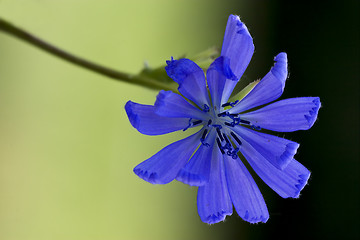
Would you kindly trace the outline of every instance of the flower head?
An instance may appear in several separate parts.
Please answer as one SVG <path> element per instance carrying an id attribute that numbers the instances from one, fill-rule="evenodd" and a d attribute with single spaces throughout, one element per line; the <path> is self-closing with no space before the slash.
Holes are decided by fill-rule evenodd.
<path id="1" fill-rule="evenodd" d="M 264 129 L 281 132 L 289 132 L 309 129 L 317 118 L 320 102 L 318 97 L 291 98 L 271 103 L 282 95 L 288 74 L 286 53 L 279 53 L 275 58 L 275 64 L 264 78 L 259 82 L 241 99 L 228 103 L 231 93 L 250 62 L 254 49 L 253 41 L 246 27 L 237 16 L 231 15 L 227 24 L 221 54 L 210 66 L 206 73 L 206 79 L 202 69 L 190 59 L 167 60 L 166 72 L 179 86 L 178 90 L 183 96 L 169 91 L 160 91 L 154 105 L 143 105 L 128 101 L 125 107 L 130 122 L 139 132 L 149 135 L 157 135 L 200 126 L 200 131 L 186 138 L 168 145 L 153 156 L 135 167 L 134 172 L 141 178 L 153 184 L 166 184 L 175 179 L 189 185 L 199 187 L 197 201 L 199 214 L 202 221 L 211 224 L 224 220 L 227 215 L 231 215 L 234 206 L 239 216 L 250 223 L 267 222 L 269 214 L 264 200 L 255 182 L 242 161 L 246 160 L 263 181 L 283 198 L 297 198 L 309 179 L 310 172 L 293 158 L 300 144 L 283 138 L 263 133 L 259 130 Z M 266 106 L 253 111 L 253 109 L 266 104 Z M 239 153 L 246 158 L 240 160 Z"/>

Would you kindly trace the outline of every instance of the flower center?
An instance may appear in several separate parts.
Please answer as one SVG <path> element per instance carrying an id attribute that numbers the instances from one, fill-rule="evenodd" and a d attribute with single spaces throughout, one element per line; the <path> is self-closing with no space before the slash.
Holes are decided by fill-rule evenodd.
<path id="1" fill-rule="evenodd" d="M 215 139 L 208 139 L 212 131 L 216 131 L 215 140 L 217 145 L 220 150 L 222 154 L 226 154 L 234 159 L 235 159 L 239 156 L 237 154 L 242 144 L 239 136 L 231 129 L 238 125 L 244 125 L 256 130 L 262 129 L 258 126 L 253 125 L 250 121 L 241 118 L 239 114 L 232 114 L 225 110 L 221 113 L 205 104 L 202 111 L 208 113 L 209 117 L 208 121 L 197 120 L 189 119 L 189 123 L 187 127 L 182 130 L 184 131 L 191 127 L 201 124 L 203 125 L 202 134 L 200 140 L 201 144 L 209 148 Z M 223 108 L 228 107 L 233 107 L 239 102 L 237 101 L 233 102 L 229 102 L 221 105 Z"/>

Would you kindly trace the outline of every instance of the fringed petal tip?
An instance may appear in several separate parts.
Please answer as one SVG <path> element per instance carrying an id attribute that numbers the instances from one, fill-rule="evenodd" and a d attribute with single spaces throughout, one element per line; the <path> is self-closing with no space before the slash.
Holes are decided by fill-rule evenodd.
<path id="1" fill-rule="evenodd" d="M 215 224 L 221 222 L 225 220 L 226 216 L 228 216 L 232 215 L 232 212 L 225 211 L 221 211 L 206 217 L 205 219 L 202 219 L 202 221 L 210 225 Z"/>
<path id="2" fill-rule="evenodd" d="M 278 62 L 282 62 L 287 63 L 287 54 L 285 52 L 281 52 L 276 56 L 274 57 L 274 61 Z"/>
<path id="3" fill-rule="evenodd" d="M 152 184 L 166 184 L 160 181 L 159 182 L 158 174 L 154 172 L 149 172 L 145 170 L 143 170 L 137 167 L 136 166 L 133 170 L 136 175 L 142 179 Z"/>
<path id="4" fill-rule="evenodd" d="M 173 93 L 172 91 L 160 90 L 157 96 L 156 95 L 156 100 L 154 104 L 154 106 L 161 106 L 165 104 L 164 100 L 167 98 L 165 97 L 167 97 Z"/>
<path id="5" fill-rule="evenodd" d="M 291 198 L 298 198 L 300 197 L 300 193 L 305 186 L 306 186 L 311 174 L 309 170 L 307 173 L 298 175 L 298 180 L 297 178 L 298 184 L 295 185 L 295 186 L 297 190 L 296 192 L 295 190 L 294 196 Z"/>
<path id="6" fill-rule="evenodd" d="M 230 15 L 228 20 L 228 24 L 232 22 L 236 23 L 237 28 L 235 29 L 237 30 L 236 33 L 238 34 L 249 35 L 251 37 L 249 32 L 246 26 L 242 21 L 241 23 L 240 17 L 237 15 Z"/>
<path id="7" fill-rule="evenodd" d="M 287 144 L 283 153 L 278 159 L 278 165 L 275 167 L 277 167 L 281 170 L 285 169 L 293 158 L 296 153 L 297 153 L 297 149 L 299 148 L 300 144 L 293 142 Z"/>
<path id="8" fill-rule="evenodd" d="M 188 185 L 193 186 L 204 186 L 208 181 L 209 180 L 205 177 L 201 175 L 188 172 L 189 171 L 180 170 L 179 174 L 177 175 L 176 180 Z"/>
<path id="9" fill-rule="evenodd" d="M 320 98 L 319 97 L 315 97 L 313 101 L 314 106 L 308 113 L 308 115 L 304 115 L 309 124 L 309 128 L 311 128 L 315 122 L 317 118 L 318 112 L 321 106 Z"/>
<path id="10" fill-rule="evenodd" d="M 269 218 L 269 215 L 268 214 L 264 216 L 263 215 L 257 216 L 250 216 L 249 212 L 247 211 L 246 210 L 245 214 L 241 215 L 239 215 L 242 219 L 252 224 L 258 223 L 263 222 L 261 223 L 266 223 Z"/>
<path id="11" fill-rule="evenodd" d="M 288 63 L 287 59 L 287 55 L 285 52 L 281 52 L 274 58 L 275 64 L 271 71 L 274 76 L 282 82 L 282 86 L 283 90 L 285 86 L 285 82 L 288 76 L 288 72 L 287 67 Z"/>
<path id="12" fill-rule="evenodd" d="M 189 74 L 193 74 L 195 72 L 202 72 L 202 69 L 194 62 L 189 59 L 184 58 L 177 60 L 172 59 L 166 61 L 167 65 L 165 69 L 169 77 L 173 79 L 177 83 L 181 84 L 184 80 Z"/>
<path id="13" fill-rule="evenodd" d="M 128 101 L 125 105 L 125 110 L 126 112 L 130 122 L 133 127 L 137 129 L 139 125 L 139 119 L 136 113 L 133 112 L 133 106 L 137 104 L 131 101 Z"/>
<path id="14" fill-rule="evenodd" d="M 168 76 L 172 79 L 179 84 L 186 78 L 186 75 L 184 71 L 179 67 L 178 68 L 179 62 L 179 60 L 174 60 L 172 57 L 171 60 L 167 60 L 166 62 L 167 66 L 166 65 L 165 70 Z"/>

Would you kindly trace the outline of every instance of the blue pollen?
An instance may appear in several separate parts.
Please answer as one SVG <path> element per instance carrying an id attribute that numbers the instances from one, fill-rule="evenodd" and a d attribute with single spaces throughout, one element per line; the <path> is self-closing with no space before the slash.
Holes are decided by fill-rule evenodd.
<path id="1" fill-rule="evenodd" d="M 206 146 L 206 147 L 210 147 L 210 144 L 206 143 L 205 140 L 208 130 L 206 129 L 205 129 L 200 140 L 202 144 Z"/>
<path id="2" fill-rule="evenodd" d="M 210 110 L 209 106 L 206 104 L 204 104 L 204 108 L 203 111 L 205 112 L 209 112 Z"/>
<path id="3" fill-rule="evenodd" d="M 226 142 L 224 146 L 223 147 L 219 139 L 220 138 L 216 138 L 216 141 L 218 146 L 220 150 L 223 155 L 225 154 L 225 150 L 227 150 L 226 153 L 227 155 L 233 157 L 231 158 L 236 159 L 238 157 L 237 154 L 239 150 L 239 148 L 235 148 L 234 151 L 232 145 L 231 146 L 230 142 Z M 225 135 L 224 136 L 225 138 Z"/>
<path id="4" fill-rule="evenodd" d="M 234 127 L 235 125 L 232 123 L 225 122 L 224 124 L 228 126 Z"/>
<path id="5" fill-rule="evenodd" d="M 192 121 L 191 123 L 192 119 L 191 117 L 189 120 L 188 126 L 183 129 L 183 131 L 185 131 L 189 128 L 191 127 L 199 124 L 202 123 L 202 120 L 197 120 L 193 122 Z"/>
<path id="6" fill-rule="evenodd" d="M 233 107 L 240 101 L 238 100 L 234 101 L 236 102 L 230 102 L 222 104 L 221 106 L 224 107 L 230 106 Z"/>
<path id="7" fill-rule="evenodd" d="M 223 113 L 220 113 L 216 116 L 220 117 L 224 117 L 228 115 L 230 113 L 226 112 L 221 112 Z"/>
<path id="8" fill-rule="evenodd" d="M 216 128 L 217 133 L 220 138 L 221 141 L 224 141 L 224 139 L 221 133 L 220 128 Z"/>
<path id="9" fill-rule="evenodd" d="M 216 139 L 217 144 L 222 154 L 226 154 L 234 159 L 237 159 L 238 157 L 237 153 L 239 152 L 239 147 L 237 147 L 234 149 L 229 139 L 224 132 L 224 134 L 223 134 L 217 129 L 218 136 Z M 242 144 L 239 138 L 232 132 L 231 131 L 231 135 L 240 146 Z M 225 141 L 225 145 L 224 146 L 220 143 L 224 141 Z"/>
<path id="10" fill-rule="evenodd" d="M 231 145 L 229 140 L 225 134 L 223 134 L 223 136 L 227 144 Z"/>
<path id="11" fill-rule="evenodd" d="M 193 123 L 192 122 L 191 123 L 192 119 L 191 117 L 189 120 L 188 126 L 183 129 L 183 131 L 185 131 L 190 127 L 191 127 Z"/>
<path id="12" fill-rule="evenodd" d="M 216 141 L 219 148 L 222 154 L 226 154 L 225 153 L 218 137 L 217 139 L 216 137 Z"/>
<path id="13" fill-rule="evenodd" d="M 256 130 L 261 130 L 261 127 L 259 126 L 251 125 L 251 127 L 250 125 L 251 129 Z"/>
<path id="14" fill-rule="evenodd" d="M 240 123 L 246 124 L 250 125 L 250 122 L 249 121 L 240 119 Z"/>
<path id="15" fill-rule="evenodd" d="M 195 121 L 192 123 L 193 125 L 194 126 L 198 124 L 202 123 L 202 120 L 199 120 Z"/>

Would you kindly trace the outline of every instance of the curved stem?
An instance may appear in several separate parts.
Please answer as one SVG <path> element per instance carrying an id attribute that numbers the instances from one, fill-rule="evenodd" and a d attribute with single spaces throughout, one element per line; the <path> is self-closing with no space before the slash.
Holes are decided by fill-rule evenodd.
<path id="1" fill-rule="evenodd" d="M 173 87 L 154 80 L 148 77 L 130 74 L 111 69 L 97 64 L 71 54 L 50 44 L 39 38 L 23 30 L 0 18 L 0 30 L 22 40 L 47 52 L 62 59 L 97 73 L 111 78 L 117 80 L 143 86 L 150 88 L 160 90 L 158 89 L 171 90 L 177 92 L 177 90 Z"/>

